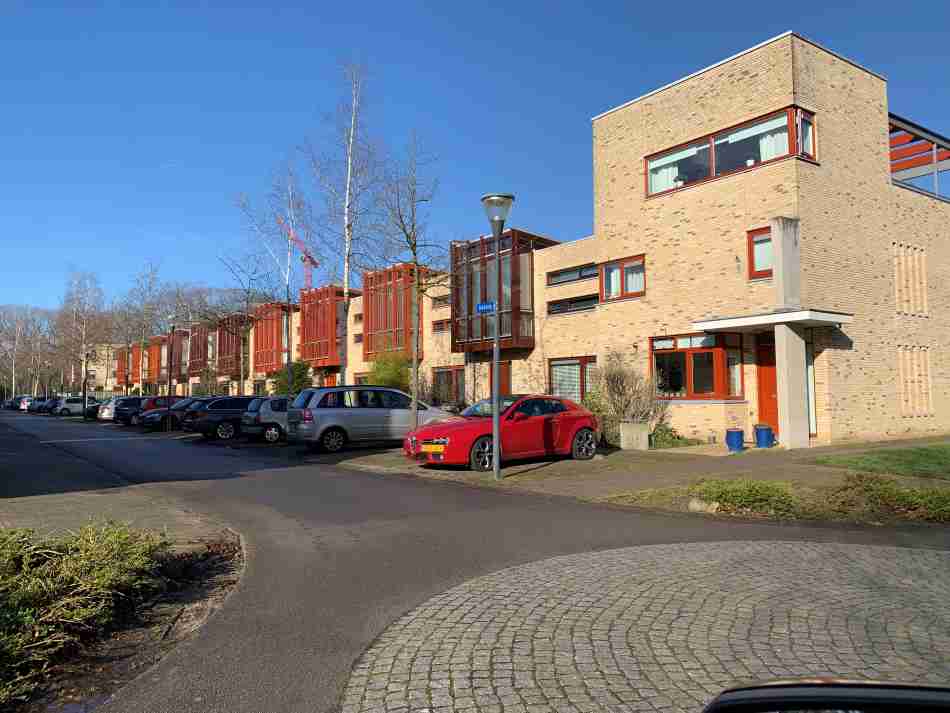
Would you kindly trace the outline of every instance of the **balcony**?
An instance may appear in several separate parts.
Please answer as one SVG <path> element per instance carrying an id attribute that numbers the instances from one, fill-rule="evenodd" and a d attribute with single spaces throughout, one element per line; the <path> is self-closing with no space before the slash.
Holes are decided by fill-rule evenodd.
<path id="1" fill-rule="evenodd" d="M 486 351 L 492 349 L 496 318 L 477 314 L 477 304 L 494 301 L 499 308 L 499 332 L 501 349 L 515 348 L 530 349 L 534 347 L 533 251 L 557 244 L 554 240 L 515 229 L 509 229 L 503 233 L 499 242 L 500 253 L 497 257 L 498 268 L 496 268 L 495 241 L 490 236 L 471 241 L 454 243 L 451 247 L 452 277 L 452 352 Z M 496 273 L 500 268 L 500 279 Z"/>
<path id="2" fill-rule="evenodd" d="M 890 165 L 893 183 L 950 202 L 950 139 L 894 114 L 890 114 Z"/>

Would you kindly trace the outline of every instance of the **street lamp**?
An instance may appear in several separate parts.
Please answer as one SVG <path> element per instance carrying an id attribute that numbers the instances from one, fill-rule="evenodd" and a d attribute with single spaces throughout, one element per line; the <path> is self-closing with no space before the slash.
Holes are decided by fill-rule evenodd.
<path id="1" fill-rule="evenodd" d="M 509 213 L 515 198 L 513 194 L 485 194 L 481 200 L 491 227 L 495 251 L 495 293 L 492 299 L 494 303 L 494 323 L 492 373 L 492 433 L 493 455 L 493 472 L 495 480 L 501 480 L 500 465 L 501 436 L 500 431 L 500 375 L 499 371 L 500 353 L 500 321 L 498 299 L 501 292 L 500 286 L 501 276 L 501 236 Z"/>

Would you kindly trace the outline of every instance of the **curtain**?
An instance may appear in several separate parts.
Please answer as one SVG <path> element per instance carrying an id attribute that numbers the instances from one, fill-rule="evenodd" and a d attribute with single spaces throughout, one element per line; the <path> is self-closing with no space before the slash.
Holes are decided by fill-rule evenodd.
<path id="1" fill-rule="evenodd" d="M 551 364 L 551 390 L 553 395 L 579 402 L 581 398 L 580 379 L 580 365 L 579 361 L 569 360 L 571 361 L 555 362 Z"/>
<path id="2" fill-rule="evenodd" d="M 620 268 L 616 265 L 612 265 L 605 268 L 604 277 L 604 290 L 606 298 L 612 298 L 620 295 Z"/>
<path id="3" fill-rule="evenodd" d="M 644 267 L 642 263 L 641 264 L 627 265 L 624 269 L 624 293 L 635 293 L 644 291 Z"/>
<path id="4" fill-rule="evenodd" d="M 787 125 L 784 125 L 778 129 L 765 134 L 760 137 L 759 142 L 760 161 L 767 161 L 788 154 L 788 134 Z"/>
<path id="5" fill-rule="evenodd" d="M 675 164 L 654 168 L 650 170 L 650 193 L 656 193 L 671 189 L 675 187 L 675 180 L 678 173 L 678 166 Z"/>
<path id="6" fill-rule="evenodd" d="M 756 272 L 760 271 L 772 269 L 773 265 L 773 257 L 772 242 L 770 236 L 764 236 L 753 240 L 753 268 Z"/>

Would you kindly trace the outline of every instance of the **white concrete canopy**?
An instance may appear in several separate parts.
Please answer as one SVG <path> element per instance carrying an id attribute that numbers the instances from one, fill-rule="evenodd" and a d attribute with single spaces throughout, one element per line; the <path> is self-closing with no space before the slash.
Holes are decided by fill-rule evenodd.
<path id="1" fill-rule="evenodd" d="M 853 322 L 853 314 L 822 310 L 800 309 L 798 310 L 777 310 L 772 312 L 741 316 L 716 318 L 694 321 L 692 325 L 692 330 L 707 332 L 734 331 L 761 331 L 766 328 L 781 324 L 792 324 L 803 327 L 837 326 Z"/>

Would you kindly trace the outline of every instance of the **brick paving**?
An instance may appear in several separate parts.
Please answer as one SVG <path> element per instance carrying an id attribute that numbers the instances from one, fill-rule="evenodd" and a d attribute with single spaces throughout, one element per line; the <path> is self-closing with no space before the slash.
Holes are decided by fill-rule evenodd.
<path id="1" fill-rule="evenodd" d="M 560 557 L 520 566 L 470 581 L 433 598 L 392 625 L 354 666 L 344 697 L 342 712 L 431 713 L 437 711 L 500 712 L 697 711 L 720 690 L 736 683 L 803 675 L 826 675 L 894 680 L 946 682 L 950 669 L 950 552 L 853 545 L 770 542 L 728 542 L 648 546 Z"/>

